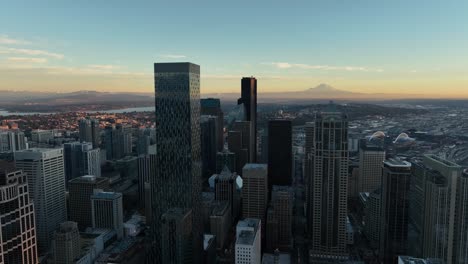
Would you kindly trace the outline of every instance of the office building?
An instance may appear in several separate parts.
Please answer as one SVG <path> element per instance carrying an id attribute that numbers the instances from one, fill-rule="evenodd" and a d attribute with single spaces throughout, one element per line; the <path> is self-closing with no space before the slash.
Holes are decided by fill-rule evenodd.
<path id="1" fill-rule="evenodd" d="M 243 178 L 242 201 L 242 217 L 247 218 L 253 218 L 260 219 L 264 224 L 265 222 L 267 205 L 268 201 L 268 172 L 266 164 L 257 164 L 249 163 L 244 166 L 243 171 Z"/>
<path id="2" fill-rule="evenodd" d="M 264 253 L 262 259 L 262 264 L 291 264 L 291 255 L 288 253 L 281 253 L 281 252 L 277 250 L 276 249 L 274 253 Z"/>
<path id="3" fill-rule="evenodd" d="M 224 114 L 221 109 L 221 104 L 220 99 L 214 98 L 204 98 L 206 99 L 201 99 L 201 115 L 206 115 L 215 116 L 216 118 L 216 127 L 217 133 L 216 131 L 217 137 L 217 151 L 222 151 L 224 148 Z"/>
<path id="4" fill-rule="evenodd" d="M 0 245 L 0 263 L 15 263 L 34 264 L 38 263 L 36 232 L 36 224 L 34 208 L 34 204 L 29 195 L 27 180 L 24 172 L 20 170 L 16 170 L 11 163 L 0 161 L 0 206 L 2 209 L 0 213 L 0 232 L 1 236 Z"/>
<path id="5" fill-rule="evenodd" d="M 311 241 L 310 253 L 311 259 L 330 259 L 334 260 L 346 258 L 346 226 L 347 204 L 347 188 L 349 155 L 348 150 L 348 121 L 346 115 L 336 110 L 335 104 L 331 104 L 322 112 L 317 114 L 313 133 L 314 139 L 311 141 L 306 138 L 306 144 L 313 142 L 312 148 L 314 151 L 310 153 L 308 158 L 307 187 L 308 191 L 307 214 L 308 234 Z M 306 147 L 310 149 L 311 145 Z"/>
<path id="6" fill-rule="evenodd" d="M 83 143 L 77 142 L 73 142 L 71 143 L 66 143 L 63 145 L 64 151 L 64 159 L 66 180 L 67 186 L 69 181 L 77 177 L 85 175 L 93 175 L 99 177 L 101 176 L 100 156 L 100 148 L 93 148 L 92 143 L 84 142 Z"/>
<path id="7" fill-rule="evenodd" d="M 240 209 L 241 192 L 238 190 L 236 181 L 239 176 L 235 173 L 232 173 L 226 166 L 223 171 L 219 174 L 215 175 L 214 181 L 215 197 L 216 201 L 227 201 L 230 205 L 231 214 L 233 222 L 239 217 Z"/>
<path id="8" fill-rule="evenodd" d="M 151 200 L 145 198 L 147 194 L 145 189 L 145 184 L 150 184 L 150 177 L 154 177 L 154 174 L 156 170 L 156 145 L 152 145 L 148 150 L 148 153 L 145 155 L 140 155 L 138 158 L 138 185 L 139 201 L 140 207 L 145 208 L 146 204 Z M 149 191 L 148 195 L 150 195 Z"/>
<path id="9" fill-rule="evenodd" d="M 0 153 L 3 152 L 13 152 L 22 150 L 27 149 L 27 140 L 23 132 L 19 131 L 0 131 Z"/>
<path id="10" fill-rule="evenodd" d="M 94 193 L 94 189 L 109 190 L 109 179 L 102 177 L 98 177 L 91 175 L 84 175 L 70 180 L 68 184 L 69 188 L 69 217 L 70 221 L 76 222 L 81 230 L 92 226 L 92 214 L 91 197 Z"/>
<path id="11" fill-rule="evenodd" d="M 153 214 L 152 232 L 154 236 L 152 247 L 155 259 L 161 256 L 166 250 L 161 243 L 161 216 L 172 208 L 192 209 L 192 224 L 194 251 L 194 262 L 200 262 L 203 241 L 200 202 L 201 204 L 201 166 L 200 125 L 200 66 L 190 63 L 154 63 L 155 79 L 155 108 L 157 128 L 156 138 L 157 150 L 157 158 L 156 175 L 150 179 L 151 187 Z M 162 264 L 163 260 L 153 259 Z"/>
<path id="12" fill-rule="evenodd" d="M 364 233 L 366 237 L 369 241 L 372 248 L 377 249 L 380 245 L 380 235 L 381 213 L 381 190 L 380 188 L 369 193 L 364 210 L 365 212 L 365 220 Z"/>
<path id="13" fill-rule="evenodd" d="M 155 129 L 153 128 L 145 128 L 143 129 L 139 129 L 138 133 L 137 142 L 137 147 L 136 147 L 138 156 L 139 155 L 145 155 L 149 154 L 150 149 L 155 143 Z"/>
<path id="14" fill-rule="evenodd" d="M 215 173 L 216 165 L 217 143 L 217 118 L 214 116 L 202 115 L 200 119 L 201 139 L 201 146 L 202 168 L 202 178 L 206 179 Z"/>
<path id="15" fill-rule="evenodd" d="M 217 201 L 213 203 L 210 218 L 210 233 L 216 236 L 216 246 L 217 250 L 222 250 L 225 246 L 225 242 L 228 236 L 229 231 L 231 227 L 232 220 L 231 211 L 230 205 L 228 201 Z"/>
<path id="16" fill-rule="evenodd" d="M 379 258 L 386 263 L 394 262 L 399 255 L 403 255 L 407 253 L 408 245 L 408 224 L 409 202 L 409 194 L 411 171 L 411 163 L 397 159 L 384 160 L 383 166 L 382 189 L 382 197 L 381 214 Z"/>
<path id="17" fill-rule="evenodd" d="M 270 120 L 268 123 L 268 174 L 269 190 L 271 191 L 272 185 L 291 185 L 292 183 L 293 160 L 292 151 L 292 124 L 290 120 Z"/>
<path id="18" fill-rule="evenodd" d="M 87 142 L 92 144 L 93 148 L 98 148 L 100 143 L 100 132 L 99 121 L 95 119 L 91 119 L 87 118 L 85 119 L 81 119 L 79 122 L 79 136 L 80 142 Z"/>
<path id="19" fill-rule="evenodd" d="M 106 126 L 104 131 L 105 133 L 105 145 L 107 160 L 120 159 L 127 155 L 132 154 L 132 139 L 131 128 L 127 126 L 120 124 L 115 125 L 117 126 Z"/>
<path id="20" fill-rule="evenodd" d="M 216 244 L 216 238 L 214 235 L 208 234 L 204 234 L 203 253 L 202 259 L 202 263 L 211 264 L 213 264 L 217 263 Z"/>
<path id="21" fill-rule="evenodd" d="M 257 156 L 257 80 L 253 77 L 244 77 L 241 81 L 241 98 L 238 99 L 238 104 L 243 104 L 244 116 L 244 121 L 249 121 L 251 124 L 250 134 L 249 138 L 251 139 L 249 147 L 251 159 L 248 161 L 252 163 L 256 162 Z"/>
<path id="22" fill-rule="evenodd" d="M 192 224 L 193 223 L 192 216 L 192 211 L 188 209 L 172 208 L 165 212 L 161 217 L 161 244 L 164 249 L 161 253 L 161 263 L 172 263 L 176 264 L 197 263 L 193 261 Z"/>
<path id="23" fill-rule="evenodd" d="M 54 138 L 54 131 L 50 130 L 38 130 L 40 129 L 31 131 L 31 141 L 38 143 L 47 143 Z"/>
<path id="24" fill-rule="evenodd" d="M 357 192 L 372 192 L 377 189 L 382 187 L 381 186 L 382 168 L 382 164 L 385 159 L 385 152 L 383 148 L 379 146 L 371 144 L 371 143 L 365 140 L 362 140 L 360 145 L 359 152 L 359 173 L 357 187 Z"/>
<path id="25" fill-rule="evenodd" d="M 81 241 L 77 223 L 69 221 L 62 223 L 54 234 L 54 238 L 52 243 L 53 259 L 53 264 L 71 264 L 76 263 L 76 259 L 80 256 L 81 252 Z"/>
<path id="26" fill-rule="evenodd" d="M 122 194 L 114 192 L 105 192 L 99 189 L 95 189 L 91 197 L 92 226 L 94 228 L 106 228 L 115 230 L 119 239 L 123 237 L 123 213 Z"/>
<path id="27" fill-rule="evenodd" d="M 253 158 L 253 150 L 251 147 L 251 122 L 247 121 L 236 121 L 232 126 L 231 130 L 228 133 L 228 146 L 229 150 L 235 153 L 236 159 L 236 167 L 235 171 L 242 175 L 242 170 L 245 164 L 252 162 Z"/>
<path id="28" fill-rule="evenodd" d="M 23 170 L 27 175 L 27 180 L 31 197 L 35 203 L 36 225 L 38 248 L 39 253 L 45 253 L 50 247 L 55 229 L 63 222 L 67 220 L 65 189 L 65 177 L 63 153 L 63 149 L 49 149 L 34 148 L 15 152 L 15 162 L 17 169 Z"/>
<path id="29" fill-rule="evenodd" d="M 427 258 L 436 258 L 441 259 L 446 263 L 464 263 L 468 261 L 468 246 L 465 234 L 468 221 L 468 214 L 465 212 L 468 204 L 466 198 L 466 179 L 463 174 L 461 166 L 434 155 L 425 155 L 421 161 L 417 160 L 413 162 L 413 175 L 411 183 L 410 210 L 409 218 L 411 223 L 415 228 L 418 233 L 417 240 L 412 245 L 412 254 Z"/>
<path id="30" fill-rule="evenodd" d="M 261 264 L 261 220 L 253 218 L 246 218 L 246 219 L 239 221 L 236 227 L 235 257 L 235 264 Z"/>
<path id="31" fill-rule="evenodd" d="M 266 243 L 268 251 L 273 252 L 277 249 L 284 251 L 289 251 L 292 247 L 292 233 L 293 211 L 293 190 L 287 186 L 283 186 L 273 185 L 271 197 L 270 208 L 268 209 L 266 225 Z"/>
<path id="32" fill-rule="evenodd" d="M 224 169 L 225 165 L 230 171 L 239 173 L 236 170 L 236 157 L 235 153 L 232 152 L 227 149 L 223 149 L 222 151 L 217 153 L 216 156 L 216 171 L 215 173 L 219 174 Z"/>

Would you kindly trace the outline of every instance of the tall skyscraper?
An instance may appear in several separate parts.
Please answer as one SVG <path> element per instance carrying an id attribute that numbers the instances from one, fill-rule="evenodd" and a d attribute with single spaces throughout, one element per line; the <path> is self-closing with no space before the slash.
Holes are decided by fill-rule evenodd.
<path id="1" fill-rule="evenodd" d="M 172 208 L 164 213 L 161 217 L 161 243 L 164 250 L 161 254 L 161 263 L 171 263 L 176 264 L 197 263 L 193 261 L 192 228 L 192 212 L 190 209 Z"/>
<path id="2" fill-rule="evenodd" d="M 75 263 L 77 257 L 79 257 L 81 252 L 81 241 L 80 234 L 78 228 L 77 223 L 69 221 L 60 224 L 54 234 L 54 238 L 52 242 L 53 259 L 53 263 L 58 264 L 66 264 Z"/>
<path id="3" fill-rule="evenodd" d="M 382 164 L 385 159 L 385 152 L 383 148 L 379 146 L 374 145 L 364 140 L 360 143 L 359 156 L 359 173 L 357 187 L 358 188 L 357 192 L 372 192 L 377 189 L 381 188 Z"/>
<path id="4" fill-rule="evenodd" d="M 63 149 L 51 149 L 31 148 L 33 149 L 23 150 L 15 153 L 15 159 L 16 167 L 22 170 L 27 174 L 27 178 L 30 194 L 35 204 L 36 224 L 38 247 L 40 253 L 45 252 L 49 249 L 55 229 L 63 222 L 67 220 L 65 186 L 65 177 L 64 168 Z"/>
<path id="5" fill-rule="evenodd" d="M 246 218 L 246 219 L 239 221 L 236 227 L 235 257 L 235 264 L 261 264 L 261 237 L 262 223 L 260 219 L 250 218 Z"/>
<path id="6" fill-rule="evenodd" d="M 346 115 L 337 111 L 335 105 L 330 104 L 327 109 L 317 115 L 315 123 L 314 140 L 313 152 L 309 156 L 308 188 L 307 216 L 308 220 L 308 230 L 311 241 L 310 255 L 312 259 L 317 258 L 329 258 L 338 259 L 346 256 L 346 232 L 347 198 L 348 160 L 349 160 L 348 147 L 348 121 Z"/>
<path id="7" fill-rule="evenodd" d="M 370 193 L 367 199 L 365 207 L 365 222 L 364 233 L 366 237 L 369 241 L 371 247 L 375 249 L 379 248 L 380 244 L 380 236 L 381 214 L 381 190 L 380 188 Z"/>
<path id="8" fill-rule="evenodd" d="M 34 264 L 38 263 L 36 232 L 36 222 L 33 202 L 29 196 L 28 186 L 25 173 L 20 170 L 16 170 L 12 164 L 0 161 L 0 231 L 1 236 L 0 243 L 0 263 L 13 263 Z"/>
<path id="9" fill-rule="evenodd" d="M 249 163 L 244 166 L 243 171 L 242 205 L 242 217 L 247 218 L 255 218 L 260 219 L 262 223 L 265 223 L 267 205 L 268 201 L 268 172 L 266 164 L 257 164 Z"/>
<path id="10" fill-rule="evenodd" d="M 25 149 L 27 149 L 27 141 L 25 136 L 23 132 L 19 131 L 0 131 L 0 153 L 3 152 L 12 152 L 19 151 Z"/>
<path id="11" fill-rule="evenodd" d="M 270 120 L 268 123 L 268 175 L 269 190 L 271 191 L 272 185 L 291 185 L 292 183 L 293 158 L 292 153 L 292 124 L 290 120 Z"/>
<path id="12" fill-rule="evenodd" d="M 446 160 L 434 155 L 425 155 L 422 161 L 413 161 L 413 175 L 411 183 L 410 212 L 409 214 L 410 222 L 419 234 L 418 239 L 413 246 L 419 246 L 412 251 L 419 256 L 442 259 L 446 264 L 455 263 L 464 263 L 468 261 L 468 248 L 466 232 L 468 223 L 468 214 L 466 210 L 468 203 L 466 199 L 467 195 L 466 177 L 462 174 L 462 167 L 450 161 Z"/>
<path id="13" fill-rule="evenodd" d="M 381 223 L 379 258 L 385 263 L 391 263 L 395 261 L 398 256 L 407 254 L 408 244 L 408 222 L 409 200 L 409 192 L 411 172 L 411 163 L 397 159 L 390 159 L 383 162 L 382 190 Z"/>
<path id="14" fill-rule="evenodd" d="M 272 252 L 277 249 L 287 252 L 292 249 L 292 232 L 293 210 L 293 188 L 286 186 L 273 185 L 271 199 L 270 207 L 267 214 L 266 229 L 267 230 L 266 237 L 267 250 Z"/>
<path id="15" fill-rule="evenodd" d="M 241 98 L 238 99 L 238 104 L 243 104 L 244 114 L 244 121 L 250 121 L 251 123 L 250 140 L 251 138 L 250 146 L 249 148 L 254 155 L 249 162 L 256 162 L 257 158 L 257 80 L 253 77 L 244 77 L 241 81 Z"/>
<path id="16" fill-rule="evenodd" d="M 201 115 L 201 144 L 202 166 L 202 174 L 203 178 L 207 178 L 215 173 L 216 165 L 217 141 L 218 134 L 217 133 L 217 117 L 213 116 L 205 115 Z"/>
<path id="17" fill-rule="evenodd" d="M 99 121 L 95 119 L 91 119 L 87 118 L 85 119 L 81 119 L 79 122 L 79 136 L 80 142 L 88 142 L 92 144 L 94 148 L 98 148 L 99 147 L 100 139 L 100 132 Z"/>
<path id="18" fill-rule="evenodd" d="M 161 258 L 163 253 L 167 250 L 162 242 L 162 229 L 161 216 L 173 208 L 188 209 L 192 211 L 192 233 L 194 249 L 194 263 L 198 262 L 201 256 L 197 256 L 203 251 L 202 243 L 203 239 L 202 233 L 201 212 L 200 206 L 201 200 L 201 157 L 200 134 L 200 66 L 190 63 L 154 63 L 155 79 L 155 97 L 156 129 L 157 158 L 156 175 L 150 179 L 153 211 L 152 217 L 154 221 L 152 222 L 154 262 L 163 263 Z"/>
<path id="19" fill-rule="evenodd" d="M 105 192 L 99 189 L 95 189 L 93 194 L 91 196 L 92 225 L 93 228 L 107 228 L 115 230 L 119 239 L 123 237 L 123 211 L 122 194 L 114 192 Z"/>
<path id="20" fill-rule="evenodd" d="M 236 171 L 242 176 L 242 170 L 245 164 L 252 163 L 253 159 L 253 154 L 251 132 L 252 127 L 250 121 L 236 121 L 232 126 L 231 130 L 228 133 L 228 146 L 229 150 L 236 154 Z"/>
<path id="21" fill-rule="evenodd" d="M 145 208 L 146 203 L 150 204 L 150 200 L 146 199 L 147 196 L 151 194 L 151 192 L 146 192 L 145 188 L 145 184 L 148 185 L 150 184 L 150 178 L 153 177 L 156 170 L 156 161 L 157 163 L 156 154 L 156 145 L 153 145 L 148 149 L 148 153 L 145 155 L 140 155 L 138 158 L 138 183 L 139 203 L 142 208 Z"/>
<path id="22" fill-rule="evenodd" d="M 69 188 L 69 219 L 77 223 L 79 227 L 83 230 L 88 227 L 92 227 L 91 197 L 94 193 L 94 189 L 98 189 L 109 190 L 109 179 L 102 177 L 98 177 L 91 175 L 86 175 L 79 177 L 70 180 L 68 184 Z"/>
<path id="23" fill-rule="evenodd" d="M 78 142 L 74 142 L 70 143 L 64 143 L 64 161 L 65 165 L 66 183 L 68 187 L 68 181 L 77 177 L 87 175 L 93 175 L 99 177 L 101 176 L 100 148 L 93 148 L 92 143 L 84 142 L 82 143 Z"/>
<path id="24" fill-rule="evenodd" d="M 122 158 L 127 155 L 132 153 L 132 139 L 131 128 L 127 126 L 120 124 L 115 125 L 117 126 L 106 126 L 105 131 L 105 146 L 107 158 L 109 160 Z"/>
<path id="25" fill-rule="evenodd" d="M 214 98 L 207 98 L 205 99 L 201 99 L 201 114 L 203 115 L 207 115 L 216 116 L 217 142 L 217 151 L 222 151 L 224 147 L 224 114 L 221 109 L 221 104 L 220 99 Z"/>
<path id="26" fill-rule="evenodd" d="M 237 173 L 232 173 L 226 166 L 221 173 L 216 175 L 214 180 L 215 196 L 216 201 L 228 201 L 230 205 L 231 214 L 233 222 L 238 218 L 240 210 L 240 206 L 241 196 L 240 190 L 237 189 L 237 185 L 236 181 L 238 176 Z"/>

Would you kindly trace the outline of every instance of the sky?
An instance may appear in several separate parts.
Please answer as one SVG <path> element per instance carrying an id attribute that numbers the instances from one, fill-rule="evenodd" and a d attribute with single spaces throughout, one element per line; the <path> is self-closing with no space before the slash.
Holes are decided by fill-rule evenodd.
<path id="1" fill-rule="evenodd" d="M 201 93 L 239 92 L 241 76 L 257 76 L 259 92 L 292 91 L 308 89 L 324 83 L 343 90 L 368 93 L 426 94 L 435 97 L 468 97 L 468 1 L 399 0 L 387 1 L 364 0 L 252 1 L 181 1 L 122 1 L 84 0 L 80 1 L 56 0 L 42 1 L 0 0 L 0 90 L 20 90 L 64 92 L 82 90 L 129 92 L 150 92 L 154 91 L 153 62 L 189 61 L 201 65 Z"/>

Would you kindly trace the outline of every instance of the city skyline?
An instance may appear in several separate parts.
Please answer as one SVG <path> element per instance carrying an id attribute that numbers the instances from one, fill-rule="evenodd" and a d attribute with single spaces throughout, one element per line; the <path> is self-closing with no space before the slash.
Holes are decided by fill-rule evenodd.
<path id="1" fill-rule="evenodd" d="M 267 10 L 263 2 L 247 3 L 242 1 L 234 3 L 187 3 L 185 7 L 171 3 L 146 2 L 135 7 L 119 0 L 110 8 L 103 3 L 83 4 L 52 2 L 49 8 L 42 7 L 33 2 L 27 4 L 11 2 L 0 11 L 0 23 L 5 26 L 0 33 L 0 90 L 58 91 L 62 92 L 82 90 L 151 92 L 153 79 L 149 69 L 154 61 L 194 61 L 203 65 L 201 93 L 229 93 L 237 91 L 240 77 L 254 75 L 261 81 L 258 93 L 303 90 L 325 83 L 346 91 L 367 93 L 398 94 L 421 94 L 435 98 L 468 98 L 466 71 L 468 53 L 464 48 L 468 45 L 467 18 L 463 15 L 468 3 L 461 1 L 441 4 L 435 1 L 411 2 L 396 1 L 391 3 L 319 1 L 308 3 L 270 3 Z M 17 12 L 23 14 L 21 20 L 16 17 Z"/>

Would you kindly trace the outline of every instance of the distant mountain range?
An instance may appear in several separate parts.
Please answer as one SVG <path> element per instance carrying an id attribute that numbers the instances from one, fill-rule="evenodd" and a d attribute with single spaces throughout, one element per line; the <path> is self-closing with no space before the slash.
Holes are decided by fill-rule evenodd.
<path id="1" fill-rule="evenodd" d="M 2 105 L 15 104 L 48 104 L 53 105 L 76 104 L 110 103 L 123 102 L 129 102 L 146 104 L 150 104 L 154 103 L 154 93 L 120 93 L 108 92 L 86 91 L 81 91 L 66 93 L 33 92 L 27 91 L 0 91 L 0 102 Z M 258 100 L 261 103 L 276 102 L 289 102 L 294 101 L 298 102 L 331 100 L 344 101 L 360 101 L 375 100 L 428 98 L 427 96 L 414 94 L 394 94 L 372 93 L 360 93 L 340 90 L 326 84 L 321 84 L 316 87 L 301 91 L 275 92 L 263 92 L 259 91 Z M 240 97 L 240 93 L 214 93 L 202 94 L 202 98 L 212 97 L 219 98 L 224 101 L 235 101 Z"/>

